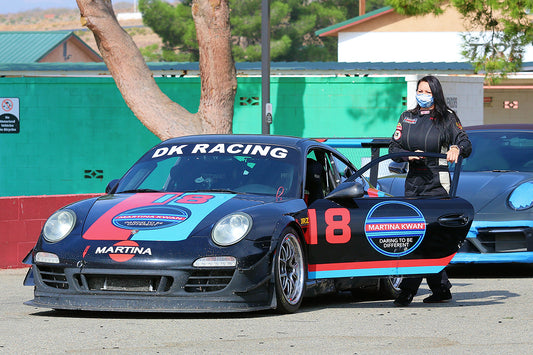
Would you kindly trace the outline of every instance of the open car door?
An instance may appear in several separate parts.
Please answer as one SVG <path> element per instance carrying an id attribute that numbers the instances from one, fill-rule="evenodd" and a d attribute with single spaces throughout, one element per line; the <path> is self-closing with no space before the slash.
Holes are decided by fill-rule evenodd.
<path id="1" fill-rule="evenodd" d="M 382 156 L 372 161 L 343 182 L 324 198 L 314 201 L 309 207 L 309 224 L 306 236 L 308 248 L 308 279 L 351 277 L 421 275 L 441 272 L 451 260 L 464 240 L 472 223 L 474 214 L 472 205 L 464 199 L 455 196 L 458 180 L 460 176 L 460 161 L 456 166 L 450 191 L 450 197 L 396 197 L 377 192 L 364 183 L 362 176 L 367 171 L 383 160 L 404 156 L 416 155 L 430 157 L 445 158 L 444 154 L 428 153 L 397 153 Z"/>

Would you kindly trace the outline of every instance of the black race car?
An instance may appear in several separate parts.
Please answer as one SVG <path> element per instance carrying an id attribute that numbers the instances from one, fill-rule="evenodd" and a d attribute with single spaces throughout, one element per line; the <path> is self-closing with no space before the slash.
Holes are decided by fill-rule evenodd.
<path id="1" fill-rule="evenodd" d="M 34 285 L 34 298 L 27 305 L 56 309 L 114 311 L 199 312 L 243 311 L 277 309 L 282 312 L 296 312 L 305 296 L 333 290 L 354 290 L 372 284 L 392 298 L 397 290 L 391 282 L 404 275 L 437 273 L 447 265 L 464 239 L 472 222 L 473 208 L 467 201 L 455 197 L 444 199 L 390 197 L 374 189 L 356 168 L 336 150 L 315 140 L 290 137 L 251 135 L 205 135 L 170 139 L 150 149 L 121 179 L 110 182 L 105 195 L 71 204 L 55 212 L 46 222 L 37 243 L 25 261 L 32 266 L 25 280 L 25 285 Z"/>

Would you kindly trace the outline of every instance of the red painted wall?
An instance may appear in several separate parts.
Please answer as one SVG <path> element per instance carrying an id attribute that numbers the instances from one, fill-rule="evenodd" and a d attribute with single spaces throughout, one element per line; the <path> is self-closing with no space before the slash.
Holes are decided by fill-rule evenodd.
<path id="1" fill-rule="evenodd" d="M 101 194 L 78 194 L 76 195 L 56 195 L 34 196 L 0 197 L 0 268 L 11 268 L 28 267 L 21 262 L 35 244 L 40 234 L 41 229 L 49 216 L 58 209 L 66 205 L 83 199 L 103 195 Z"/>

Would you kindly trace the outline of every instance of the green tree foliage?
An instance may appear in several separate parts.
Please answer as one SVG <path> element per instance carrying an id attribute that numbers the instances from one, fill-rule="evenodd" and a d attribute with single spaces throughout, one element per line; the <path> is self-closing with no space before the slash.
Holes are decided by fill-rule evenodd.
<path id="1" fill-rule="evenodd" d="M 157 59 L 160 61 L 198 61 L 199 55 L 194 22 L 192 17 L 191 6 L 191 0 L 185 1 L 174 6 L 164 1 L 158 0 L 141 0 L 139 3 L 139 9 L 143 15 L 143 22 L 162 38 L 163 46 L 161 53 L 155 54 L 152 48 L 143 48 L 143 55 L 152 60 Z"/>
<path id="2" fill-rule="evenodd" d="M 335 61 L 337 56 L 337 38 L 318 38 L 314 33 L 315 31 L 357 16 L 359 11 L 358 2 L 351 0 L 271 0 L 271 57 L 273 61 Z M 197 61 L 199 56 L 191 10 L 191 0 L 185 0 L 174 5 L 162 0 L 140 0 L 139 7 L 143 15 L 144 23 L 160 36 L 163 42 L 163 47 L 159 53 L 155 48 L 142 48 L 143 54 L 148 60 L 171 61 Z M 232 33 L 233 37 L 233 53 L 235 61 L 259 61 L 261 57 L 261 0 L 230 0 Z M 385 0 L 366 0 L 367 12 L 384 6 Z"/>
<path id="3" fill-rule="evenodd" d="M 509 73 L 519 71 L 522 65 L 522 58 L 526 46 L 533 43 L 533 27 L 528 13 L 533 7 L 533 0 L 454 0 L 450 1 L 436 0 L 387 0 L 388 4 L 394 8 L 398 13 L 408 15 L 421 15 L 429 13 L 440 14 L 445 6 L 454 6 L 463 16 L 465 20 L 465 28 L 470 32 L 463 34 L 463 54 L 472 64 L 476 72 L 485 73 L 489 81 L 495 82 L 503 78 Z"/>

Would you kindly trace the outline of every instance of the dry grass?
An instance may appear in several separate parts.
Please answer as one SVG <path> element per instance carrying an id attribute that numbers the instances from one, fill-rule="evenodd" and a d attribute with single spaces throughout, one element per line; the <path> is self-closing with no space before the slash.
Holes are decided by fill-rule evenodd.
<path id="1" fill-rule="evenodd" d="M 15 14 L 0 15 L 0 31 L 46 31 L 69 30 L 75 31 L 77 35 L 93 49 L 98 52 L 97 46 L 91 31 L 81 25 L 79 17 L 79 11 L 66 9 L 51 9 L 47 10 L 36 10 L 23 12 Z M 157 44 L 161 47 L 161 39 L 150 28 L 143 25 L 142 20 L 129 20 L 120 22 L 122 26 L 132 37 L 137 46 L 140 48 L 150 45 Z M 116 12 L 125 12 L 129 9 L 125 7 L 126 3 L 119 3 L 114 6 Z"/>

